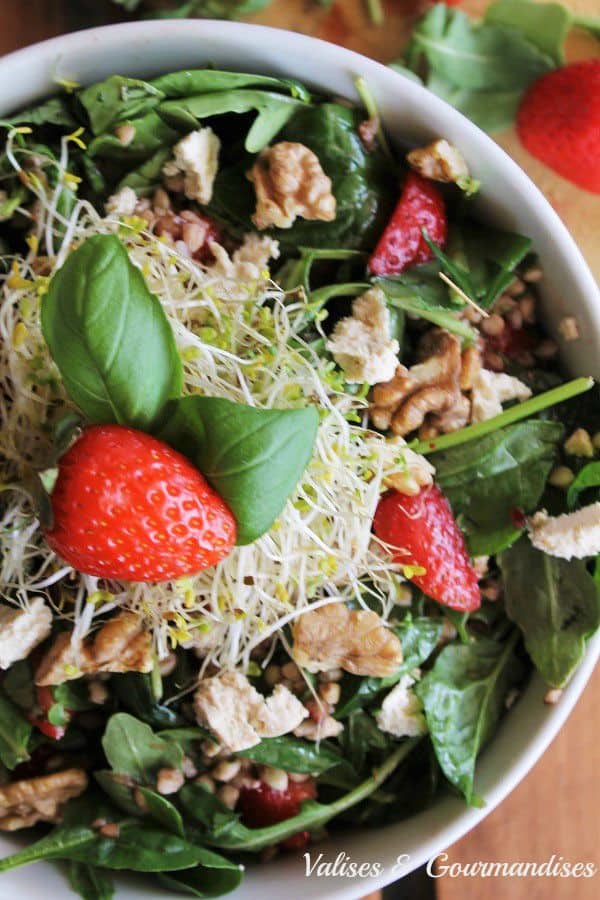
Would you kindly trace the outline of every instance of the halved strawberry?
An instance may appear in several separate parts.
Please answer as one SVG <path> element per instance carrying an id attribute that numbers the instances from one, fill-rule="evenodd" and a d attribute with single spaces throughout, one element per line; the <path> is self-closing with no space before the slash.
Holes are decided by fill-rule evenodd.
<path id="1" fill-rule="evenodd" d="M 473 611 L 481 606 L 481 596 L 477 576 L 467 552 L 463 535 L 455 521 L 449 503 L 436 484 L 421 489 L 417 496 L 409 496 L 393 491 L 383 496 L 378 505 L 373 522 L 375 534 L 391 548 L 397 548 L 393 555 L 394 561 L 418 570 L 407 576 L 427 595 L 442 605 L 461 611 Z"/>
<path id="2" fill-rule="evenodd" d="M 289 781 L 286 790 L 275 790 L 262 780 L 257 788 L 241 788 L 238 805 L 242 820 L 248 827 L 259 828 L 278 823 L 297 815 L 304 800 L 316 798 L 316 784 L 312 778 L 302 782 Z M 301 831 L 281 842 L 285 849 L 299 849 L 306 845 L 309 838 L 309 832 Z"/>
<path id="3" fill-rule="evenodd" d="M 236 537 L 236 524 L 230 509 L 186 457 L 150 435 L 120 425 L 95 425 L 87 428 L 60 460 L 58 476 L 51 497 L 53 523 L 45 538 L 55 552 L 80 572 L 106 578 L 148 582 L 163 581 L 194 573 L 216 564 L 232 550 Z"/>

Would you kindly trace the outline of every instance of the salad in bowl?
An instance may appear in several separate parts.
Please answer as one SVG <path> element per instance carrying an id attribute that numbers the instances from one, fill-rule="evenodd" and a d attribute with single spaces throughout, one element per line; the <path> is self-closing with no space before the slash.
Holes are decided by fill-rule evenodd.
<path id="1" fill-rule="evenodd" d="M 313 92 L 295 80 L 199 67 L 142 80 L 116 74 L 87 87 L 67 83 L 60 94 L 3 120 L 1 205 L 0 502 L 0 830 L 26 830 L 27 845 L 0 861 L 0 872 L 44 858 L 64 862 L 73 888 L 86 898 L 111 896 L 113 869 L 142 873 L 174 892 L 216 897 L 239 886 L 245 864 L 303 850 L 336 830 L 383 825 L 413 815 L 450 791 L 480 805 L 473 777 L 477 758 L 537 668 L 554 703 L 576 669 L 600 617 L 600 404 L 592 378 L 567 379 L 539 313 L 537 285 L 544 276 L 527 235 L 501 230 L 474 215 L 472 199 L 479 187 L 461 152 L 443 136 L 424 146 L 391 145 L 365 81 L 357 82 L 365 107 Z M 578 319 L 566 315 L 560 324 L 565 341 L 580 340 Z"/>

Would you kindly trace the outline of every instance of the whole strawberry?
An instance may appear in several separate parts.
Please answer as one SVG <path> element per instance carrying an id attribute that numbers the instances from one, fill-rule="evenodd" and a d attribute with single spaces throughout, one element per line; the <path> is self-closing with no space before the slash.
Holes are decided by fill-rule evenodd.
<path id="1" fill-rule="evenodd" d="M 590 59 L 548 72 L 532 84 L 524 96 L 518 112 L 517 127 L 520 139 L 529 152 L 559 174 L 588 191 L 600 194 L 600 59 Z"/>
<path id="2" fill-rule="evenodd" d="M 110 579 L 152 582 L 163 581 L 194 573 L 216 564 L 230 552 L 236 541 L 236 523 L 228 507 L 207 483 L 199 471 L 182 455 L 164 443 L 144 433 L 120 425 L 95 425 L 85 429 L 80 437 L 59 461 L 59 472 L 51 497 L 53 523 L 45 538 L 55 552 L 80 572 Z"/>
<path id="3" fill-rule="evenodd" d="M 442 605 L 461 611 L 472 611 L 480 607 L 481 599 L 477 576 L 468 556 L 463 535 L 455 521 L 448 501 L 435 484 L 421 489 L 417 496 L 409 496 L 393 491 L 383 496 L 376 511 L 373 523 L 375 534 L 393 550 L 398 547 L 398 552 L 393 554 L 394 561 L 416 569 L 410 579 L 426 594 Z"/>

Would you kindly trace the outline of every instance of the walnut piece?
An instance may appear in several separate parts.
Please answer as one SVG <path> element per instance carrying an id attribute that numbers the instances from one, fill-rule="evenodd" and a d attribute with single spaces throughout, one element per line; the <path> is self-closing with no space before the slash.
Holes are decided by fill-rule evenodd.
<path id="1" fill-rule="evenodd" d="M 468 166 L 460 150 L 444 139 L 439 139 L 424 147 L 413 150 L 407 154 L 407 160 L 412 169 L 424 177 L 439 182 L 458 183 L 463 179 L 467 179 L 470 175 Z"/>
<path id="2" fill-rule="evenodd" d="M 231 752 L 243 750 L 258 744 L 262 738 L 280 736 L 294 730 L 308 716 L 308 712 L 299 700 L 283 685 L 277 685 L 270 697 L 265 698 L 255 689 L 244 675 L 238 672 L 223 672 L 218 675 L 204 679 L 199 684 L 194 696 L 194 708 L 198 724 L 209 728 L 223 746 Z"/>
<path id="3" fill-rule="evenodd" d="M 300 143 L 283 141 L 264 149 L 259 155 L 247 176 L 254 185 L 257 201 L 253 222 L 260 231 L 269 227 L 290 228 L 298 216 L 310 220 L 333 221 L 336 215 L 336 200 L 332 192 L 332 181 L 324 172 L 317 156 L 307 147 Z"/>
<path id="4" fill-rule="evenodd" d="M 71 634 L 66 632 L 59 634 L 53 645 L 40 662 L 36 672 L 36 684 L 42 686 L 60 684 L 71 679 L 98 672 L 120 673 L 129 671 L 150 672 L 153 665 L 150 634 L 144 630 L 141 618 L 132 612 L 122 611 L 106 622 L 90 641 L 75 648 L 71 643 Z"/>
<path id="5" fill-rule="evenodd" d="M 80 795 L 87 788 L 88 780 L 85 770 L 72 768 L 51 774 L 6 784 L 0 787 L 0 831 L 13 831 L 31 826 L 40 821 L 57 823 L 60 819 L 60 808 L 69 800 Z"/>
<path id="6" fill-rule="evenodd" d="M 403 436 L 421 427 L 426 420 L 435 433 L 451 431 L 468 423 L 470 407 L 460 391 L 470 389 L 479 365 L 479 351 L 474 347 L 469 347 L 461 354 L 460 343 L 457 337 L 441 329 L 433 329 L 426 334 L 421 343 L 420 356 L 423 361 L 409 368 L 399 365 L 394 376 L 390 381 L 375 385 L 369 412 L 373 425 L 380 430 L 391 429 L 394 434 Z"/>
<path id="7" fill-rule="evenodd" d="M 300 616 L 293 625 L 293 642 L 292 655 L 297 664 L 313 673 L 339 668 L 356 675 L 386 677 L 396 672 L 402 661 L 402 648 L 399 640 L 393 632 L 387 628 L 377 614 L 368 610 L 351 610 L 343 603 L 333 603 L 309 611 Z"/>

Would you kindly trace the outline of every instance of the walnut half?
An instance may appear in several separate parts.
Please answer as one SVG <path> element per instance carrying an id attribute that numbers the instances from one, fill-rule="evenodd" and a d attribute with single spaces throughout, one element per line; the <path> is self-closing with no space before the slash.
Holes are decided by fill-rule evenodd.
<path id="1" fill-rule="evenodd" d="M 6 784 L 0 787 L 0 831 L 13 831 L 31 826 L 40 821 L 55 822 L 60 821 L 60 808 L 69 800 L 80 795 L 87 787 L 88 779 L 84 769 L 71 768 L 60 772 Z"/>
<path id="2" fill-rule="evenodd" d="M 351 610 L 343 603 L 332 603 L 306 612 L 297 619 L 293 627 L 293 641 L 292 655 L 297 664 L 314 673 L 339 668 L 356 675 L 386 677 L 396 672 L 402 661 L 402 648 L 399 640 L 393 632 L 387 628 L 377 614 L 368 610 Z"/>
<path id="3" fill-rule="evenodd" d="M 334 221 L 336 214 L 336 200 L 332 192 L 331 179 L 325 174 L 315 153 L 301 143 L 284 141 L 264 149 L 259 155 L 247 176 L 254 185 L 257 201 L 253 222 L 260 231 L 269 227 L 290 228 L 298 216 L 310 220 Z"/>
<path id="4" fill-rule="evenodd" d="M 90 641 L 75 649 L 71 643 L 71 634 L 67 632 L 59 634 L 53 645 L 41 661 L 35 674 L 36 684 L 41 686 L 58 684 L 88 674 L 99 672 L 117 673 L 131 671 L 150 672 L 153 666 L 150 634 L 144 630 L 141 618 L 130 611 L 122 611 L 106 622 Z"/>

